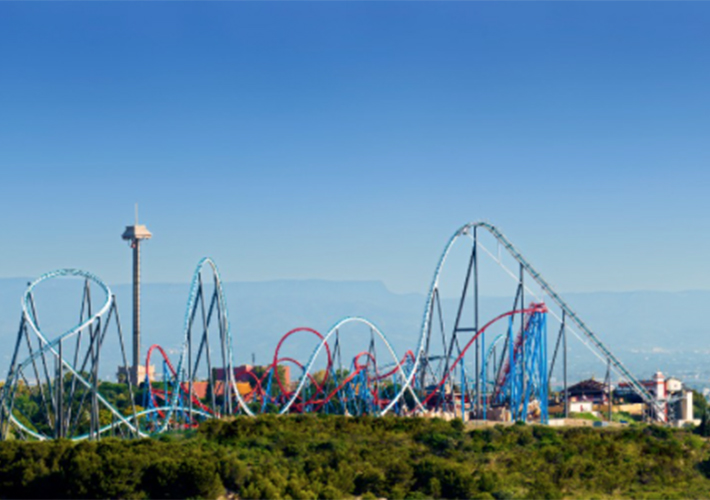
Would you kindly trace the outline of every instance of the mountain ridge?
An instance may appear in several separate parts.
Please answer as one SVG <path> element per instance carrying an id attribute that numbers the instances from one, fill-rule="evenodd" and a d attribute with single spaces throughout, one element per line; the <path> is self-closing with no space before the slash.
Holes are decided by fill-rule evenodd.
<path id="1" fill-rule="evenodd" d="M 343 316 L 363 316 L 374 322 L 388 337 L 399 354 L 415 347 L 419 337 L 426 298 L 423 293 L 395 293 L 378 280 L 336 280 L 307 279 L 246 282 L 232 281 L 223 283 L 230 316 L 236 364 L 247 363 L 256 358 L 258 363 L 267 363 L 280 337 L 294 327 L 308 326 L 324 333 Z M 710 325 L 705 326 L 704 306 L 710 302 L 710 290 L 675 292 L 653 291 L 617 292 L 577 292 L 562 295 L 596 334 L 629 368 L 646 376 L 657 369 L 678 372 L 685 366 L 701 364 L 703 353 L 710 350 Z M 152 344 L 157 343 L 176 353 L 182 343 L 185 312 L 190 283 L 145 283 L 142 289 L 142 353 Z M 0 359 L 0 379 L 5 377 L 21 314 L 20 300 L 29 280 L 22 278 L 1 278 L 0 283 L 0 338 L 6 347 Z M 72 321 L 79 311 L 80 296 L 62 292 L 62 283 L 49 283 L 37 288 L 39 317 L 54 316 Z M 577 359 L 569 369 L 579 377 L 589 372 L 604 373 L 576 342 L 570 345 L 570 359 Z M 130 331 L 131 305 L 131 285 L 112 285 L 126 336 Z M 481 314 L 485 319 L 510 308 L 512 297 L 480 297 Z M 296 358 L 307 359 L 313 346 L 309 341 L 298 341 L 289 346 Z M 558 326 L 551 320 L 549 331 L 549 349 L 551 357 Z M 111 376 L 118 361 L 109 357 L 103 365 L 104 375 Z M 457 301 L 445 298 L 442 302 L 445 310 L 454 310 Z M 49 321 L 42 324 L 50 329 Z"/>

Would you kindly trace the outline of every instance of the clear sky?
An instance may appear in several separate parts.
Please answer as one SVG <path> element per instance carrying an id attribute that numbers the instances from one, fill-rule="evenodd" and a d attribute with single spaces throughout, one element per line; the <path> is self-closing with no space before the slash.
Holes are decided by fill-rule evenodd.
<path id="1" fill-rule="evenodd" d="M 227 281 L 244 281 L 288 278 L 378 279 L 396 292 L 424 292 L 446 238 L 465 222 L 484 218 L 497 225 L 549 279 L 563 291 L 707 289 L 710 278 L 710 2 L 547 2 L 455 3 L 102 2 L 0 2 L 0 226 L 3 232 L 0 277 L 34 276 L 59 267 L 83 267 L 114 283 L 130 281 L 130 252 L 119 236 L 132 219 L 134 202 L 155 238 L 144 246 L 144 280 L 152 282 L 188 282 L 196 261 L 205 254 L 215 257 Z"/>

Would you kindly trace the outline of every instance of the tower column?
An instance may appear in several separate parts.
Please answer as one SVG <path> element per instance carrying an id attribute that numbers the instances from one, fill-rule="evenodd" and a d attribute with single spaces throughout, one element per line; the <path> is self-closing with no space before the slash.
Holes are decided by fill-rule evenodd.
<path id="1" fill-rule="evenodd" d="M 140 240 L 134 240 L 133 247 L 133 347 L 133 366 L 137 373 L 140 363 L 140 291 Z"/>

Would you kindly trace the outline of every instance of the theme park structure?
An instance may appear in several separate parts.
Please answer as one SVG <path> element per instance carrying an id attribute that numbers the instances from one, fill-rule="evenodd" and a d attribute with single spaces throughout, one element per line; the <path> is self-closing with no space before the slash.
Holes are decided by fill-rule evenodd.
<path id="1" fill-rule="evenodd" d="M 664 408 L 590 329 L 555 290 L 498 229 L 485 221 L 463 225 L 448 241 L 438 261 L 427 296 L 418 338 L 412 347 L 400 356 L 383 331 L 365 317 L 347 317 L 338 321 L 325 333 L 304 326 L 287 332 L 279 341 L 269 365 L 247 370 L 235 370 L 232 333 L 223 285 L 217 266 L 209 257 L 199 261 L 191 282 L 184 321 L 182 347 L 174 364 L 160 345 L 148 348 L 145 371 L 147 381 L 136 388 L 128 376 L 120 385 L 99 381 L 101 353 L 115 348 L 128 366 L 116 297 L 105 283 L 89 272 L 67 269 L 47 273 L 29 285 L 23 296 L 21 317 L 10 366 L 0 397 L 0 431 L 2 438 L 47 439 L 97 439 L 106 435 L 137 437 L 194 426 L 205 419 L 241 414 L 252 416 L 264 413 L 327 413 L 349 415 L 446 415 L 450 417 L 547 422 L 550 379 L 560 356 L 565 392 L 567 385 L 567 336 L 572 333 L 637 393 L 657 419 L 664 420 Z M 70 278 L 83 280 L 78 324 L 53 337 L 42 329 L 34 291 L 50 282 Z M 478 304 L 483 284 L 479 267 L 484 256 L 505 272 L 515 290 L 511 307 L 484 321 Z M 314 346 L 308 360 L 299 360 L 287 353 L 293 341 Z M 444 304 L 445 270 L 460 284 L 449 305 Z M 155 361 L 162 365 L 162 380 L 151 383 L 147 378 Z M 464 256 L 462 269 L 447 269 L 454 251 Z M 497 245 L 497 254 L 483 244 L 482 233 Z M 548 355 L 548 338 L 556 345 L 550 362 Z M 550 319 L 559 324 L 559 330 L 547 332 Z M 292 384 L 290 373 L 299 374 Z"/>

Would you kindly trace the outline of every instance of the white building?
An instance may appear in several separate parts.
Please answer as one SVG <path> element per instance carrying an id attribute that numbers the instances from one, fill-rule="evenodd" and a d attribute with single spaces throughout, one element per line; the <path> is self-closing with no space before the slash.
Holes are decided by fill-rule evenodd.
<path id="1" fill-rule="evenodd" d="M 591 413 L 593 410 L 593 401 L 568 401 L 568 413 Z"/>

